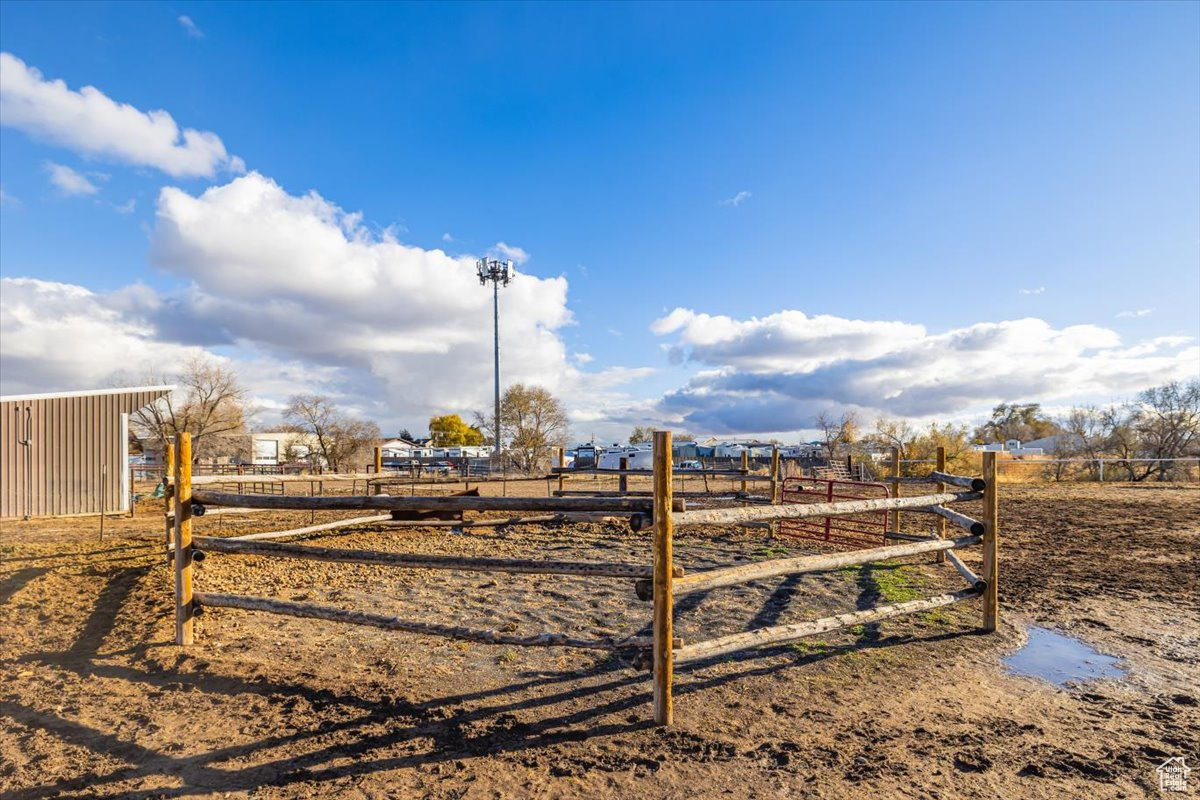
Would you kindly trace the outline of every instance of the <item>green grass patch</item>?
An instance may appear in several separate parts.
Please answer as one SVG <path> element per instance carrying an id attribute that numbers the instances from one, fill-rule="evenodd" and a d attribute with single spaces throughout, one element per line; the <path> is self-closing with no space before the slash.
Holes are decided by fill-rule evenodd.
<path id="1" fill-rule="evenodd" d="M 755 558 L 767 558 L 790 555 L 790 549 L 785 547 L 775 547 L 767 546 L 752 551 L 750 555 Z"/>

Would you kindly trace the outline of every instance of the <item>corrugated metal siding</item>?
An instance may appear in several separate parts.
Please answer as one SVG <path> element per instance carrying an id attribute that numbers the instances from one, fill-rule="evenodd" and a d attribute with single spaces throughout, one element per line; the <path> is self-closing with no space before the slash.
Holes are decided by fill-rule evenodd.
<path id="1" fill-rule="evenodd" d="M 7 399 L 0 400 L 0 517 L 11 517 L 101 513 L 102 509 L 115 512 L 127 506 L 122 494 L 122 475 L 127 463 L 127 442 L 122 437 L 121 415 L 146 406 L 168 393 L 159 389 L 100 392 L 96 394 Z M 103 471 L 107 468 L 106 487 L 102 495 Z M 28 446 L 20 443 L 28 437 Z"/>

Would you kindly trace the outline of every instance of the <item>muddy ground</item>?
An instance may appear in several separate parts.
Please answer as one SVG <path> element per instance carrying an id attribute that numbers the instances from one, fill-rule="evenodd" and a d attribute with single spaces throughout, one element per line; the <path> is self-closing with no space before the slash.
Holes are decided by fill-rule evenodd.
<path id="1" fill-rule="evenodd" d="M 159 506 L 146 501 L 134 519 L 110 519 L 99 543 L 96 520 L 3 521 L 0 531 L 0 797 L 589 797 L 971 797 L 1090 798 L 1160 796 L 1154 767 L 1175 754 L 1200 761 L 1200 486 L 1061 485 L 1003 488 L 1002 631 L 978 635 L 978 602 L 678 669 L 675 726 L 665 731 L 650 724 L 649 676 L 610 652 L 488 645 L 215 608 L 197 621 L 196 645 L 184 650 L 172 644 L 171 575 L 162 553 Z M 196 590 L 242 592 L 527 634 L 551 630 L 581 636 L 647 633 L 650 607 L 636 599 L 630 580 L 404 570 L 213 555 L 197 570 Z M 922 555 L 884 566 L 769 581 L 679 599 L 677 634 L 690 641 L 959 587 L 958 574 Z M 649 562 L 648 538 L 616 523 L 489 529 L 363 529 L 310 540 L 321 545 L 433 553 Z M 1049 626 L 1123 659 L 1127 677 L 1064 688 L 1006 672 L 1001 659 L 1021 645 L 1028 624 Z M 812 551 L 804 542 L 769 538 L 763 530 L 713 529 L 679 534 L 676 561 L 688 569 Z M 198 519 L 197 533 L 226 534 L 304 525 L 309 513 Z M 927 518 L 907 513 L 906 529 L 917 533 Z"/>

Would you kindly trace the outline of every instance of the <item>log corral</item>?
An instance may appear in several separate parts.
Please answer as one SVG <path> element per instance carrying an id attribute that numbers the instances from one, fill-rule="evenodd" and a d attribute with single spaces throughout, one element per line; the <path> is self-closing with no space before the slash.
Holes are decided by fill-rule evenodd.
<path id="1" fill-rule="evenodd" d="M 671 434 L 654 433 L 653 470 L 580 470 L 587 475 L 611 474 L 618 478 L 618 489 L 563 489 L 566 476 L 561 450 L 543 497 L 481 496 L 478 489 L 439 496 L 242 494 L 192 488 L 196 484 L 230 483 L 226 480 L 193 480 L 190 471 L 191 438 L 181 433 L 169 452 L 175 455 L 165 511 L 169 558 L 175 573 L 176 643 L 192 645 L 194 617 L 206 607 L 239 609 L 494 644 L 641 651 L 633 662 L 652 667 L 653 718 L 658 726 L 673 723 L 673 684 L 675 668 L 752 649 L 982 598 L 982 629 L 993 632 L 999 624 L 998 579 L 999 507 L 994 453 L 984 453 L 983 477 L 946 474 L 944 453 L 939 452 L 937 469 L 922 478 L 900 477 L 898 455 L 893 460 L 893 490 L 889 497 L 806 503 L 781 503 L 779 453 L 773 450 L 769 475 L 751 475 L 748 456 L 737 469 L 673 473 Z M 306 560 L 416 570 L 447 570 L 573 577 L 577 580 L 627 580 L 639 599 L 652 602 L 649 633 L 590 637 L 568 633 L 511 634 L 486 628 L 418 621 L 375 613 L 239 594 L 192 591 L 193 565 L 211 554 Z M 761 627 L 686 644 L 673 634 L 674 598 L 759 581 L 822 572 L 930 553 L 967 584 L 960 590 L 836 614 L 805 622 Z M 634 537 L 649 535 L 644 560 L 592 562 L 542 558 L 491 558 L 320 547 L 271 540 L 322 535 L 351 528 L 452 527 L 465 536 L 465 529 L 522 524 L 548 525 L 611 519 L 627 521 Z M 759 527 L 771 532 L 778 520 L 848 516 L 865 512 L 889 513 L 892 523 L 882 546 L 720 566 L 687 573 L 673 562 L 674 529 L 719 526 Z M 213 515 L 261 510 L 338 511 L 370 509 L 386 513 L 327 522 L 308 526 L 225 537 L 193 536 L 193 520 L 211 508 Z M 928 536 L 899 531 L 900 510 L 918 511 L 934 517 Z M 695 475 L 726 479 L 739 490 L 682 491 L 683 481 Z M 948 507 L 953 503 L 983 499 L 984 519 L 977 520 Z M 982 544 L 981 575 L 966 565 L 956 551 Z M 373 475 L 321 476 L 324 482 L 380 479 L 381 461 L 377 451 Z M 920 482 L 937 486 L 931 494 L 899 496 L 899 484 Z M 505 512 L 508 517 L 464 519 L 464 512 Z M 651 477 L 652 488 L 630 489 L 630 477 Z M 727 505 L 686 510 L 686 498 Z M 750 495 L 751 482 L 769 481 L 766 495 Z M 945 537 L 947 522 L 967 532 L 957 538 Z"/>

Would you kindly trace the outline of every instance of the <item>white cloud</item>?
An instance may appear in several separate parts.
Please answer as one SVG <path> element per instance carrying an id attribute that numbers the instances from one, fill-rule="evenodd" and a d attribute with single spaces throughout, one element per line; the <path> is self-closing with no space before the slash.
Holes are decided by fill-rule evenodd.
<path id="1" fill-rule="evenodd" d="M 63 194 L 67 196 L 76 196 L 91 195 L 96 193 L 100 190 L 85 176 L 79 173 L 70 167 L 52 162 L 46 162 L 45 168 L 49 175 L 51 183 Z"/>
<path id="2" fill-rule="evenodd" d="M 136 198 L 131 198 L 123 204 L 115 205 L 113 206 L 113 210 L 119 214 L 126 215 L 132 214 L 136 209 Z"/>
<path id="3" fill-rule="evenodd" d="M 595 359 L 590 353 L 578 352 L 573 355 L 574 360 L 580 365 L 584 365 L 593 361 Z"/>
<path id="4" fill-rule="evenodd" d="M 158 198 L 151 257 L 155 266 L 186 281 L 186 288 L 164 294 L 140 284 L 102 295 L 81 287 L 23 279 L 7 279 L 0 294 L 0 331 L 5 347 L 4 392 L 43 391 L 104 385 L 118 371 L 150 362 L 167 363 L 201 351 L 225 353 L 263 409 L 279 409 L 290 394 L 318 390 L 386 425 L 420 425 L 434 414 L 488 408 L 492 382 L 491 293 L 478 285 L 472 256 L 455 257 L 398 243 L 315 193 L 290 195 L 268 178 L 253 173 L 195 195 L 165 187 Z M 571 358 L 557 330 L 571 322 L 565 277 L 542 279 L 519 273 L 501 295 L 502 378 L 505 384 L 519 381 L 545 386 L 561 398 L 576 423 L 610 417 L 633 402 L 621 387 L 653 371 L 648 368 L 613 368 L 591 373 L 579 369 L 587 359 Z"/>
<path id="5" fill-rule="evenodd" d="M 17 207 L 21 205 L 20 199 L 9 193 L 0 185 L 0 206 L 4 206 Z"/>
<path id="6" fill-rule="evenodd" d="M 188 15 L 179 15 L 178 20 L 179 24 L 183 27 L 189 37 L 200 39 L 204 38 L 204 33 Z"/>
<path id="7" fill-rule="evenodd" d="M 529 258 L 529 254 L 523 249 L 519 247 L 509 245 L 502 241 L 496 244 L 488 250 L 488 255 L 494 258 L 503 259 L 510 259 L 518 266 L 524 264 Z"/>
<path id="8" fill-rule="evenodd" d="M 1142 309 L 1123 311 L 1116 314 L 1116 318 L 1136 318 L 1150 315 L 1153 311 L 1153 309 L 1147 308 Z"/>
<path id="9" fill-rule="evenodd" d="M 919 325 L 893 321 L 863 321 L 785 311 L 762 318 L 739 320 L 677 308 L 651 326 L 657 335 L 674 337 L 670 348 L 673 360 L 702 366 L 686 385 L 664 396 L 658 409 L 663 418 L 714 432 L 761 432 L 809 428 L 817 411 L 839 408 L 910 417 L 954 416 L 985 409 L 997 402 L 1030 399 L 1041 401 L 1087 396 L 1108 398 L 1130 393 L 1155 383 L 1196 374 L 1200 353 L 1192 338 L 1161 338 L 1125 348 L 1116 332 L 1088 324 L 1056 329 L 1042 320 L 1029 318 L 995 323 L 984 322 L 934 335 Z"/>
<path id="10" fill-rule="evenodd" d="M 450 243 L 455 241 L 454 237 L 448 232 L 446 232 L 441 237 L 442 241 L 446 243 Z"/>
<path id="11" fill-rule="evenodd" d="M 720 201 L 720 205 L 734 207 L 740 206 L 741 204 L 752 196 L 751 191 L 738 191 L 734 196 Z"/>
<path id="12" fill-rule="evenodd" d="M 7 52 L 0 54 L 0 123 L 88 156 L 108 158 L 130 164 L 155 167 L 175 177 L 212 176 L 220 169 L 244 171 L 242 159 L 230 156 L 217 134 L 188 128 L 181 130 L 170 114 L 162 110 L 144 112 L 130 105 L 116 102 L 94 87 L 86 86 L 78 91 L 71 90 L 62 80 L 46 80 L 39 71 Z"/>
<path id="13" fill-rule="evenodd" d="M 1044 286 L 1042 286 L 1035 288 L 1031 289 L 1025 288 L 1019 289 L 1018 292 L 1023 295 L 1038 295 L 1043 294 L 1046 290 Z"/>
<path id="14" fill-rule="evenodd" d="M 160 365 L 203 352 L 199 348 L 163 343 L 157 339 L 153 326 L 127 318 L 105 297 L 78 286 L 26 278 L 2 278 L 0 282 L 0 338 L 4 343 L 4 394 L 60 389 L 84 389 L 102 387 L 116 371 L 146 364 Z"/>

